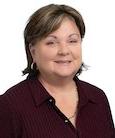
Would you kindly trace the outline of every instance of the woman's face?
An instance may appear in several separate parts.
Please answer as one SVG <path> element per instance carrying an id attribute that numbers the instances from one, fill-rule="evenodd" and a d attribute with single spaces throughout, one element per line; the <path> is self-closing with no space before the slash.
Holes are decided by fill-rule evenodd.
<path id="1" fill-rule="evenodd" d="M 58 29 L 50 34 L 45 38 L 35 44 L 35 46 L 31 46 L 30 49 L 31 55 L 32 53 L 33 62 L 36 63 L 41 75 L 43 75 L 47 77 L 56 77 L 54 76 L 63 77 L 70 77 L 74 76 L 79 69 L 81 65 L 82 60 L 81 49 L 81 40 L 80 33 L 77 26 L 76 26 L 75 22 L 67 18 L 65 18 Z"/>

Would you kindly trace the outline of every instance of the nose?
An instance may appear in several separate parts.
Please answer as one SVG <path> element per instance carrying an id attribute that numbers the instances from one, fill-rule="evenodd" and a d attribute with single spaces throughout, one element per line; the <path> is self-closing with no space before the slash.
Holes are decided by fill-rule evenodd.
<path id="1" fill-rule="evenodd" d="M 58 51 L 58 55 L 65 56 L 65 55 L 69 55 L 70 54 L 70 50 L 67 44 L 65 43 L 61 43 L 60 45 L 59 43 Z"/>

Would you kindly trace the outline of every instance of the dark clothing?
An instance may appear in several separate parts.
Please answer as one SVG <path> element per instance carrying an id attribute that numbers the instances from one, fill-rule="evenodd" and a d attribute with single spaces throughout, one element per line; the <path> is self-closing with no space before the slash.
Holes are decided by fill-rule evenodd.
<path id="1" fill-rule="evenodd" d="M 76 120 L 76 129 L 64 114 L 57 108 L 55 104 L 55 100 L 48 93 L 36 77 L 32 79 L 27 79 L 23 81 L 11 88 L 4 94 L 0 96 L 0 138 L 115 138 L 115 131 L 113 123 L 110 109 L 108 101 L 103 91 L 96 87 L 88 83 L 82 81 L 77 78 L 75 80 L 78 89 L 79 99 L 78 110 L 78 114 Z"/>

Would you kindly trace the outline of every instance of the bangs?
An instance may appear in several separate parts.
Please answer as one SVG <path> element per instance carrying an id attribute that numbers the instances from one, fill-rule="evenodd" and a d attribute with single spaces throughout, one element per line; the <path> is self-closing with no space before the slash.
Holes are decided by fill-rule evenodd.
<path id="1" fill-rule="evenodd" d="M 61 24 L 65 18 L 67 18 L 73 21 L 75 21 L 74 18 L 69 15 L 64 13 L 63 15 L 61 12 L 60 16 L 58 13 L 56 16 L 56 14 L 50 18 L 48 16 L 48 19 L 46 15 L 41 22 L 42 23 L 37 25 L 39 26 L 36 26 L 36 32 L 34 32 L 34 35 L 30 36 L 29 41 L 32 41 L 30 42 L 34 45 L 37 41 L 41 41 L 40 40 L 45 38 L 50 34 L 58 29 L 61 25 Z"/>

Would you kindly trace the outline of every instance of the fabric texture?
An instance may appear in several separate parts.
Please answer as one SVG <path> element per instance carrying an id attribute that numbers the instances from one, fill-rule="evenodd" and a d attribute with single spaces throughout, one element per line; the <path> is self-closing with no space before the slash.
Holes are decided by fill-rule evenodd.
<path id="1" fill-rule="evenodd" d="M 78 90 L 79 100 L 78 107 L 78 111 L 76 119 L 76 129 L 64 114 L 57 108 L 55 104 L 55 100 L 46 90 L 36 77 L 31 79 L 27 79 L 14 86 L 8 90 L 4 94 L 0 96 L 0 138 L 115 138 L 115 130 L 112 117 L 110 108 L 109 103 L 105 94 L 102 90 L 86 82 L 79 80 L 76 76 L 75 80 Z"/>

